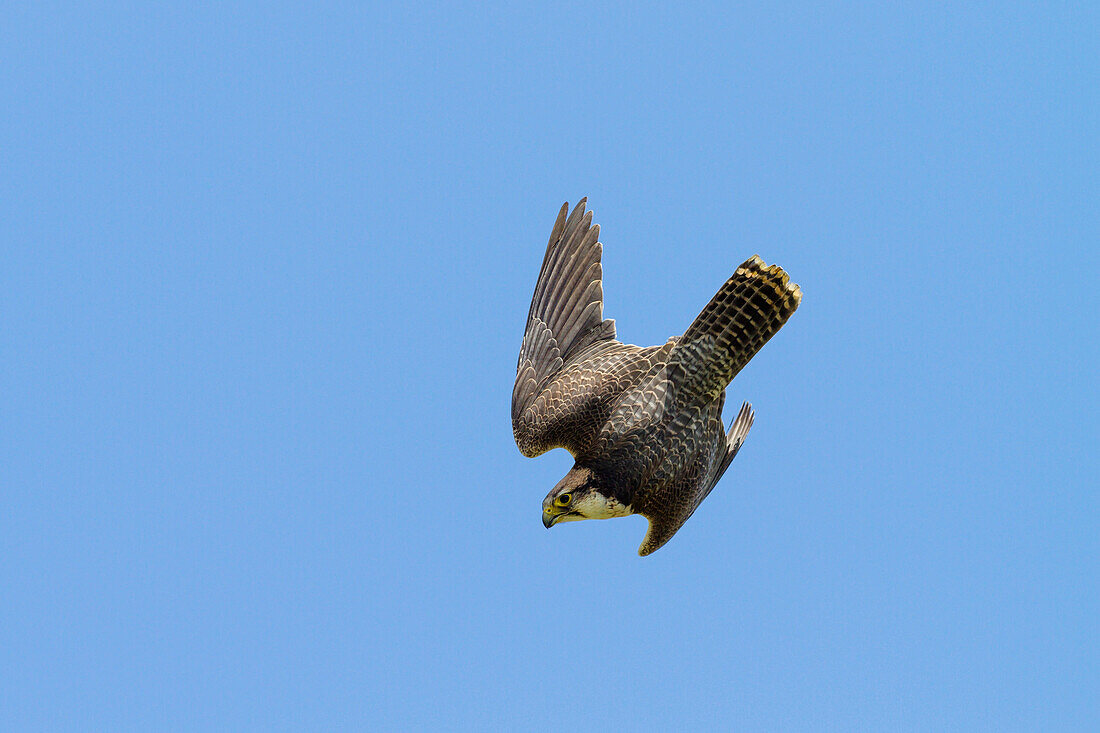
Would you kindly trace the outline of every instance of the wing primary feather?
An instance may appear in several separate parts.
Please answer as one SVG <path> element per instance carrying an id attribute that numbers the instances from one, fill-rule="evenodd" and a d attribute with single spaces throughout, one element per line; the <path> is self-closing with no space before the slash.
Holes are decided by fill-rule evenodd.
<path id="1" fill-rule="evenodd" d="M 587 199 L 583 197 L 570 212 L 568 202 L 561 207 L 555 220 L 535 286 L 517 366 L 512 408 L 515 438 L 526 455 L 537 454 L 551 447 L 547 437 L 555 424 L 577 425 L 571 410 L 586 410 L 590 400 L 583 390 L 595 389 L 602 376 L 571 373 L 568 382 L 554 382 L 555 375 L 580 354 L 602 353 L 590 349 L 602 340 L 616 345 L 614 321 L 603 320 L 602 255 L 598 225 L 592 225 L 593 213 L 586 210 Z M 593 435 L 553 436 L 552 444 L 570 448 L 590 442 L 598 426 L 592 425 Z M 541 400 L 543 394 L 553 395 Z"/>
<path id="2" fill-rule="evenodd" d="M 598 297 L 602 310 L 602 286 L 600 282 L 601 269 L 598 263 L 593 263 L 584 271 L 579 271 L 571 277 L 568 286 L 571 290 L 570 294 L 559 304 L 558 311 L 551 315 L 550 321 L 557 324 L 556 333 L 561 343 L 570 343 L 565 335 L 576 321 L 580 319 L 587 305 L 593 302 L 592 298 Z"/>

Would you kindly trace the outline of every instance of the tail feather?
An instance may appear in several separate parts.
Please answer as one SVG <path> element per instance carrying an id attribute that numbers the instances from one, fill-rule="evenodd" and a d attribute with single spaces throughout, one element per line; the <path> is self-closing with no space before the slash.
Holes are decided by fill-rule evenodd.
<path id="1" fill-rule="evenodd" d="M 681 394 L 714 399 L 761 348 L 786 322 L 798 307 L 802 293 L 798 285 L 791 283 L 788 274 L 778 265 L 767 265 L 755 255 L 740 265 L 679 340 L 673 360 L 682 370 Z"/>

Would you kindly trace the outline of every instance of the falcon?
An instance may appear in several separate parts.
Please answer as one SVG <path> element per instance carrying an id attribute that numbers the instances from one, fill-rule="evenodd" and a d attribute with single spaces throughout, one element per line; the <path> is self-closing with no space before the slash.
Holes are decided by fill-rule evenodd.
<path id="1" fill-rule="evenodd" d="M 718 483 L 744 442 L 755 417 L 750 404 L 744 403 L 726 431 L 722 418 L 726 386 L 799 307 L 801 292 L 780 266 L 765 264 L 756 254 L 740 265 L 684 333 L 657 346 L 641 347 L 616 341 L 615 322 L 604 318 L 600 232 L 583 198 L 571 212 L 565 202 L 554 224 L 533 295 L 520 352 L 512 399 L 512 423 L 515 440 L 522 454 L 532 458 L 559 446 L 571 452 L 576 464 L 542 501 L 542 520 L 547 529 L 561 522 L 640 515 L 648 518 L 648 530 L 637 552 L 644 557 L 667 543 Z"/>

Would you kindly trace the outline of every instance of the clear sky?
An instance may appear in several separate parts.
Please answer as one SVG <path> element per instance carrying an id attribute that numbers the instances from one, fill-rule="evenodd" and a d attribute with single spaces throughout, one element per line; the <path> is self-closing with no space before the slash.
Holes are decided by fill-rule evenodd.
<path id="1" fill-rule="evenodd" d="M 691 4 L 456 5 L 219 3 L 4 4 L 0 38 L 0 729 L 145 729 L 1097 730 L 1100 726 L 1100 502 L 1097 490 L 1097 284 L 1100 280 L 1100 16 L 1094 3 Z M 603 231 L 606 307 L 624 341 L 651 345 L 683 331 L 736 265 L 754 253 L 785 267 L 805 292 L 800 310 L 728 389 L 730 405 L 751 400 L 758 416 L 746 445 L 710 498 L 664 549 L 639 559 L 642 517 L 542 528 L 539 503 L 572 462 L 563 450 L 529 461 L 513 445 L 508 407 L 524 319 L 556 210 L 587 195 Z"/>

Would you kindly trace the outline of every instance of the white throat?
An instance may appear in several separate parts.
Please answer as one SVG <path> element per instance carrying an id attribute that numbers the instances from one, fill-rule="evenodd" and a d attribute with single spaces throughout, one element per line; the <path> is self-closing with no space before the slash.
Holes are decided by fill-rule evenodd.
<path id="1" fill-rule="evenodd" d="M 633 513 L 631 506 L 619 502 L 613 498 L 607 497 L 601 493 L 594 491 L 578 500 L 573 506 L 572 510 L 584 516 L 570 517 L 568 519 L 604 519 L 628 516 Z"/>

